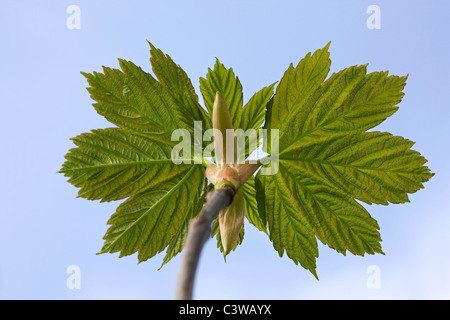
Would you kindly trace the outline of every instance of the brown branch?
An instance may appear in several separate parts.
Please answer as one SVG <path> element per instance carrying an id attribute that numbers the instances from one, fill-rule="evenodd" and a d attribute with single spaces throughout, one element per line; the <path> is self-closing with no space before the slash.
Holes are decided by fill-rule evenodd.
<path id="1" fill-rule="evenodd" d="M 235 193 L 235 189 L 228 185 L 224 185 L 222 188 L 214 190 L 208 193 L 207 198 L 207 202 L 197 217 L 192 220 L 190 224 L 189 229 L 179 270 L 175 295 L 175 299 L 180 300 L 188 300 L 192 299 L 194 281 L 200 255 L 204 245 L 211 235 L 211 225 L 221 210 L 229 206 L 233 200 Z"/>

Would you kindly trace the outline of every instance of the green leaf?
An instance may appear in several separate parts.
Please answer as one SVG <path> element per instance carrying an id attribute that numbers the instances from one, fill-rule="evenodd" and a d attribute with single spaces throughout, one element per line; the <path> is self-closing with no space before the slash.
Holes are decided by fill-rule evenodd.
<path id="1" fill-rule="evenodd" d="M 405 85 L 406 77 L 388 76 L 388 72 L 378 72 L 367 74 L 367 66 L 354 66 L 332 75 L 326 82 L 311 95 L 311 99 L 299 102 L 293 109 L 291 117 L 279 124 L 280 134 L 280 152 L 297 150 L 304 139 L 318 139 L 332 134 L 341 135 L 356 132 L 363 132 L 376 126 L 396 111 L 403 95 L 402 91 Z M 275 99 L 274 106 L 276 101 L 281 99 Z"/>
<path id="2" fill-rule="evenodd" d="M 427 167 L 423 166 L 427 161 L 417 152 L 410 149 L 414 143 L 401 137 L 392 136 L 390 133 L 372 132 L 355 133 L 342 136 L 333 136 L 327 140 L 319 142 L 309 143 L 306 138 L 298 142 L 298 150 L 282 153 L 282 163 L 289 167 L 294 167 L 322 178 L 333 184 L 336 188 L 344 191 L 356 198 L 367 203 L 374 203 L 387 205 L 388 201 L 392 203 L 400 203 L 409 202 L 408 193 L 413 193 L 422 188 L 424 183 L 432 176 Z"/>
<path id="3" fill-rule="evenodd" d="M 289 118 L 292 117 L 292 112 L 298 109 L 298 104 L 306 100 L 321 86 L 329 71 L 331 62 L 329 58 L 329 54 L 328 50 L 330 43 L 322 49 L 318 50 L 313 54 L 309 53 L 294 67 L 292 63 L 285 73 L 277 88 L 275 98 L 271 112 L 271 124 L 273 128 L 277 128 Z"/>
<path id="4" fill-rule="evenodd" d="M 95 101 L 94 106 L 98 113 L 120 128 L 99 129 L 76 137 L 72 140 L 77 147 L 70 150 L 60 171 L 69 178 L 69 182 L 79 188 L 79 196 L 93 200 L 110 201 L 128 198 L 120 206 L 108 222 L 111 226 L 104 237 L 105 243 L 100 253 L 121 251 L 120 257 L 138 252 L 139 261 L 144 261 L 167 247 L 167 252 L 163 264 L 167 262 L 181 250 L 189 220 L 199 212 L 205 200 L 206 180 L 203 167 L 199 165 L 177 165 L 172 162 L 171 155 L 172 149 L 177 143 L 170 140 L 173 130 L 181 128 L 192 128 L 194 119 L 203 121 L 207 129 L 211 122 L 205 110 L 200 107 L 197 97 L 189 80 L 183 70 L 174 64 L 170 58 L 152 46 L 152 66 L 160 82 L 131 62 L 119 59 L 121 70 L 103 67 L 103 73 L 83 73 L 87 79 L 90 86 L 88 90 Z"/>
<path id="5" fill-rule="evenodd" d="M 258 230 L 262 231 L 268 235 L 266 218 L 262 212 L 258 211 L 257 201 L 256 198 L 255 179 L 254 177 L 250 177 L 245 184 L 241 186 L 241 188 L 244 200 L 245 212 L 245 216 L 249 222 L 255 226 Z"/>
<path id="6" fill-rule="evenodd" d="M 242 86 L 238 77 L 236 77 L 232 68 L 228 69 L 217 59 L 213 70 L 209 69 L 206 78 L 200 78 L 200 88 L 203 95 L 206 107 L 211 114 L 217 90 L 221 93 L 228 105 L 231 118 L 233 123 L 234 129 L 242 129 L 245 131 L 249 129 L 256 129 L 260 128 L 264 121 L 265 117 L 266 106 L 272 96 L 276 82 L 262 89 L 254 94 L 247 103 L 243 107 L 243 99 Z"/>
<path id="7" fill-rule="evenodd" d="M 121 251 L 121 257 L 139 251 L 139 260 L 143 261 L 161 251 L 169 245 L 164 263 L 168 261 L 180 251 L 184 242 L 184 236 L 189 220 L 197 214 L 204 202 L 205 181 L 204 170 L 200 165 L 175 165 L 170 158 L 173 142 L 167 141 L 152 140 L 150 135 L 144 137 L 119 128 L 110 128 L 83 134 L 73 139 L 77 147 L 70 150 L 66 157 L 67 161 L 63 165 L 61 170 L 72 184 L 80 188 L 79 196 L 89 199 L 99 199 L 103 201 L 117 200 L 129 197 L 118 209 L 109 221 L 112 225 L 105 236 L 105 243 L 100 253 Z M 157 135 L 158 139 L 165 136 Z"/>
<path id="8" fill-rule="evenodd" d="M 331 62 L 329 58 L 329 54 L 328 49 L 331 43 L 328 43 L 325 48 L 318 50 L 312 55 L 309 52 L 294 68 L 292 63 L 288 68 L 276 89 L 276 93 L 273 101 L 267 111 L 266 119 L 267 123 L 266 125 L 269 135 L 268 141 L 270 141 L 270 129 L 281 129 L 282 125 L 290 119 L 296 119 L 301 122 L 299 115 L 294 114 L 299 110 L 302 111 L 301 104 L 307 102 L 312 103 L 317 96 L 313 96 L 321 86 L 329 71 Z M 269 143 L 268 148 L 269 154 L 271 149 Z"/>
<path id="9" fill-rule="evenodd" d="M 174 143 L 169 140 L 161 143 L 160 139 L 165 136 L 157 135 L 144 137 L 119 128 L 111 128 L 107 129 L 94 130 L 90 133 L 86 133 L 72 139 L 77 147 L 70 150 L 66 156 L 66 161 L 60 170 L 65 176 L 70 178 L 69 182 L 80 189 L 78 196 L 92 200 L 98 199 L 105 201 L 120 200 L 142 191 L 158 188 L 161 183 L 185 173 L 190 169 L 188 165 L 175 165 L 171 159 L 171 148 Z M 152 140 L 152 136 L 159 139 Z"/>
<path id="10" fill-rule="evenodd" d="M 235 75 L 232 68 L 228 69 L 217 59 L 213 70 L 209 69 L 206 78 L 200 78 L 200 89 L 202 93 L 206 107 L 210 115 L 212 115 L 213 106 L 217 90 L 221 93 L 228 105 L 233 124 L 236 123 L 236 118 L 240 109 L 243 107 L 243 97 L 242 86 L 239 79 Z"/>
<path id="11" fill-rule="evenodd" d="M 206 110 L 202 108 L 198 102 L 198 97 L 189 78 L 182 68 L 174 63 L 170 56 L 164 54 L 161 50 L 156 48 L 149 42 L 151 55 L 150 62 L 151 62 L 153 71 L 159 80 L 168 90 L 175 102 L 175 107 L 179 117 L 186 124 L 188 128 L 193 128 L 194 121 L 202 121 L 204 131 L 205 130 L 212 128 L 210 116 L 207 114 Z"/>
<path id="12" fill-rule="evenodd" d="M 276 174 L 264 175 L 261 170 L 241 187 L 247 221 L 268 235 L 279 255 L 286 255 L 316 276 L 317 240 L 343 254 L 347 252 L 357 255 L 383 253 L 378 224 L 358 201 L 373 204 L 403 203 L 409 201 L 408 195 L 420 189 L 433 175 L 425 165 L 426 159 L 412 149 L 414 143 L 401 137 L 370 130 L 395 113 L 402 98 L 407 77 L 392 76 L 385 72 L 367 73 L 367 66 L 353 66 L 328 76 L 330 68 L 329 43 L 323 48 L 308 54 L 295 66 L 291 64 L 280 81 L 274 94 L 275 83 L 260 90 L 244 105 L 242 86 L 232 69 L 227 69 L 217 58 L 213 69 L 209 69 L 206 78 L 200 78 L 200 87 L 206 110 L 200 106 L 197 95 L 188 76 L 170 57 L 149 43 L 152 69 L 157 79 L 129 61 L 119 59 L 120 70 L 103 67 L 103 73 L 82 73 L 88 80 L 90 94 L 97 112 L 119 128 L 100 129 L 72 138 L 76 148 L 70 149 L 60 170 L 79 191 L 78 196 L 93 200 L 108 201 L 125 199 L 108 221 L 109 226 L 101 252 L 120 252 L 120 257 L 137 253 L 140 263 L 167 249 L 161 268 L 182 250 L 190 220 L 198 214 L 205 203 L 206 194 L 213 186 L 206 179 L 204 166 L 197 164 L 174 164 L 171 159 L 172 148 L 179 143 L 170 140 L 173 130 L 183 128 L 193 133 L 195 121 L 202 121 L 204 131 L 212 127 L 211 115 L 216 92 L 220 91 L 228 105 L 234 129 L 258 129 L 264 124 L 269 134 L 266 140 L 267 152 L 272 153 L 270 129 L 279 129 L 278 163 L 265 165 L 280 169 Z M 216 235 L 218 247 L 223 251 L 217 220 L 213 225 L 212 237 Z M 259 144 L 259 140 L 250 145 L 246 136 L 246 158 Z M 243 227 L 236 247 L 243 242 L 244 231 Z"/>
<path id="13" fill-rule="evenodd" d="M 235 118 L 233 124 L 235 129 L 240 128 L 244 130 L 252 129 L 256 130 L 261 127 L 265 119 L 266 107 L 274 92 L 276 82 L 268 86 L 255 93 L 246 104 L 243 109 L 237 110 L 237 114 L 233 117 Z"/>
<path id="14" fill-rule="evenodd" d="M 242 86 L 238 77 L 236 77 L 232 68 L 228 69 L 217 59 L 213 70 L 209 69 L 206 78 L 200 78 L 200 89 L 203 95 L 206 107 L 211 115 L 214 101 L 217 90 L 221 93 L 228 105 L 234 129 L 242 129 L 244 134 L 247 130 L 251 129 L 258 130 L 263 124 L 265 117 L 266 107 L 273 95 L 276 82 L 262 89 L 254 94 L 247 103 L 243 107 L 243 99 Z M 256 138 L 255 141 L 250 141 L 249 135 L 245 137 L 244 154 L 246 159 L 259 145 L 259 142 Z"/>
<path id="15" fill-rule="evenodd" d="M 114 252 L 120 251 L 120 257 L 133 254 L 138 252 L 139 262 L 145 261 L 166 248 L 179 234 L 184 224 L 187 214 L 197 207 L 197 203 L 201 201 L 201 194 L 204 181 L 204 169 L 198 165 L 194 165 L 184 174 L 161 184 L 157 190 L 148 190 L 131 197 L 119 206 L 108 222 L 111 226 L 106 233 L 104 246 L 99 253 Z"/>
<path id="16" fill-rule="evenodd" d="M 181 252 L 184 246 L 188 232 L 189 226 L 190 221 L 197 216 L 206 202 L 206 197 L 207 193 L 213 189 L 211 187 L 207 187 L 207 180 L 208 179 L 204 178 L 204 183 L 200 190 L 202 191 L 195 205 L 190 207 L 188 212 L 185 214 L 182 225 L 178 232 L 169 245 L 166 251 L 166 254 L 160 267 L 160 269 L 179 253 Z"/>
<path id="17" fill-rule="evenodd" d="M 88 89 L 93 100 L 97 101 L 94 106 L 98 113 L 102 115 L 108 120 L 118 126 L 138 133 L 149 134 L 159 134 L 166 133 L 170 135 L 175 129 L 182 128 L 175 109 L 176 104 L 169 91 L 149 74 L 145 72 L 131 62 L 119 59 L 121 70 L 103 67 L 103 73 L 92 72 L 92 74 L 82 73 L 87 79 L 90 86 Z"/>
<path id="18" fill-rule="evenodd" d="M 288 189 L 283 180 L 276 179 L 280 175 L 262 175 L 259 171 L 256 177 L 256 184 L 258 207 L 262 214 L 267 218 L 269 230 L 269 236 L 275 249 L 282 257 L 285 251 L 287 255 L 296 265 L 298 263 L 317 277 L 316 268 L 316 257 L 318 257 L 318 251 L 317 242 L 313 231 L 306 221 L 304 216 L 297 213 L 299 209 L 292 203 L 292 199 Z"/>
<path id="19" fill-rule="evenodd" d="M 408 202 L 408 193 L 415 193 L 433 176 L 425 165 L 426 161 L 418 152 L 411 150 L 413 143 L 406 139 L 379 132 L 365 132 L 379 124 L 398 109 L 397 104 L 402 100 L 406 77 L 388 76 L 388 72 L 378 72 L 367 74 L 367 66 L 354 66 L 334 74 L 325 81 L 330 66 L 328 46 L 307 56 L 295 68 L 291 65 L 283 76 L 272 100 L 267 106 L 266 129 L 279 129 L 278 173 L 262 176 L 261 171 L 256 175 L 256 184 L 258 207 L 262 215 L 267 219 L 270 237 L 281 256 L 284 252 L 315 275 L 315 259 L 317 255 L 314 244 L 314 237 L 341 253 L 349 252 L 358 255 L 382 253 L 378 224 L 356 200 L 360 200 L 369 204 L 373 203 L 382 204 Z M 270 135 L 266 142 L 271 151 Z"/>
<path id="20" fill-rule="evenodd" d="M 244 135 L 247 130 L 252 129 L 258 132 L 258 129 L 262 126 L 265 119 L 266 108 L 273 95 L 276 82 L 271 85 L 263 88 L 252 96 L 243 109 L 238 110 L 238 113 L 235 117 L 234 129 L 243 129 Z M 253 141 L 251 141 L 249 136 L 245 136 L 245 142 L 244 149 L 240 151 L 246 159 L 260 144 L 259 137 Z"/>
<path id="21" fill-rule="evenodd" d="M 376 252 L 382 253 L 381 247 L 378 242 L 381 241 L 376 221 L 370 217 L 366 210 L 348 195 L 323 180 L 288 163 L 280 162 L 280 169 L 279 174 L 265 177 L 264 183 L 275 186 L 276 194 L 270 198 L 283 202 L 285 218 L 278 212 L 266 212 L 271 234 L 283 232 L 278 225 L 286 218 L 290 223 L 296 219 L 304 225 L 308 226 L 323 243 L 344 254 L 346 250 L 358 255 L 362 255 L 366 252 L 372 254 Z M 265 187 L 266 199 L 268 199 L 267 193 L 271 193 L 270 188 Z M 287 240 L 280 244 L 288 245 L 290 237 L 286 237 Z"/>

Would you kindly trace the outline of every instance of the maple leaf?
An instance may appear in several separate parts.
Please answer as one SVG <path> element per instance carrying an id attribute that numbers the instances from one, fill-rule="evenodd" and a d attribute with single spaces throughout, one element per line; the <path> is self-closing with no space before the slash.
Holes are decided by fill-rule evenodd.
<path id="1" fill-rule="evenodd" d="M 170 57 L 149 43 L 152 69 L 156 78 L 131 62 L 119 59 L 120 69 L 104 67 L 103 72 L 83 73 L 89 84 L 88 88 L 96 111 L 117 127 L 93 130 L 73 138 L 76 147 L 68 151 L 60 171 L 80 190 L 77 196 L 92 200 L 108 201 L 123 200 L 109 220 L 104 244 L 99 253 L 120 252 L 120 257 L 136 253 L 140 263 L 166 250 L 163 265 L 183 249 L 190 221 L 200 212 L 212 187 L 206 168 L 215 164 L 193 152 L 179 165 L 172 160 L 173 151 L 178 142 L 172 140 L 173 132 L 181 128 L 190 133 L 192 144 L 207 145 L 195 136 L 195 122 L 201 123 L 203 131 L 213 128 L 213 108 L 218 91 L 225 103 L 233 129 L 249 130 L 268 129 L 263 144 L 269 156 L 277 155 L 278 163 L 264 164 L 261 169 L 273 166 L 277 169 L 275 174 L 263 174 L 262 169 L 254 176 L 247 177 L 237 185 L 239 193 L 239 212 L 244 212 L 246 220 L 268 236 L 281 257 L 284 253 L 316 276 L 317 240 L 345 255 L 347 251 L 357 255 L 382 253 L 378 223 L 357 200 L 370 204 L 404 203 L 408 201 L 408 194 L 416 192 L 432 177 L 425 158 L 412 149 L 413 143 L 407 139 L 382 132 L 368 131 L 395 113 L 402 98 L 407 77 L 392 76 L 385 72 L 367 73 L 367 66 L 353 66 L 327 77 L 330 69 L 329 44 L 304 58 L 295 67 L 291 64 L 275 88 L 276 82 L 258 91 L 244 105 L 242 86 L 232 69 L 227 69 L 217 58 L 213 69 L 209 69 L 205 78 L 200 78 L 200 89 L 204 102 L 202 107 L 189 77 Z M 261 141 L 245 138 L 245 159 L 259 146 Z M 217 218 L 211 236 L 216 236 L 219 249 L 224 251 Z M 235 244 L 227 253 L 243 242 L 244 232 L 243 226 Z"/>
<path id="2" fill-rule="evenodd" d="M 317 276 L 315 259 L 318 255 L 316 236 L 322 243 L 344 254 L 348 251 L 357 255 L 382 253 L 378 224 L 355 199 L 368 203 L 387 204 L 408 202 L 407 194 L 418 191 L 433 176 L 425 165 L 426 160 L 417 152 L 410 149 L 414 143 L 406 139 L 379 132 L 365 132 L 383 121 L 397 110 L 403 94 L 406 77 L 389 76 L 387 72 L 376 72 L 367 74 L 366 66 L 354 66 L 337 73 L 326 79 L 330 66 L 328 46 L 308 55 L 294 68 L 292 63 L 281 80 L 266 116 L 266 127 L 279 130 L 279 172 L 274 175 L 256 175 L 258 206 L 267 220 L 271 239 L 280 256 L 285 252 L 295 262 L 300 264 Z M 270 138 L 267 142 L 270 151 Z"/>

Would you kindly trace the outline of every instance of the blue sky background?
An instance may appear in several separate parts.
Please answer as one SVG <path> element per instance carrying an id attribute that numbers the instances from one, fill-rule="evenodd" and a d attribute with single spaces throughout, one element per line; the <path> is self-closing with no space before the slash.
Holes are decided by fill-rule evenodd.
<path id="1" fill-rule="evenodd" d="M 69 138 L 92 129 L 109 127 L 109 123 L 95 112 L 81 72 L 101 71 L 101 66 L 118 67 L 117 58 L 128 59 L 150 72 L 148 40 L 168 54 L 185 69 L 199 93 L 198 80 L 215 63 L 215 56 L 228 67 L 232 67 L 243 84 L 245 102 L 257 90 L 280 79 L 290 63 L 297 63 L 308 52 L 321 48 L 331 40 L 332 73 L 352 65 L 369 63 L 369 71 L 389 70 L 392 74 L 409 76 L 399 111 L 377 128 L 416 141 L 414 149 L 420 151 L 429 161 L 428 165 L 436 175 L 423 189 L 412 195 L 408 204 L 384 206 L 366 206 L 381 228 L 383 250 L 387 254 L 362 257 L 344 256 L 319 243 L 318 280 L 285 256 L 280 259 L 267 237 L 248 224 L 243 244 L 224 261 L 214 241 L 209 241 L 202 254 L 195 290 L 196 299 L 450 299 L 450 259 L 448 245 L 450 238 L 449 170 L 450 112 L 449 103 L 450 45 L 448 16 L 450 5 L 449 1 L 325 0 L 293 1 L 238 0 L 223 1 L 3 1 L 0 13 L 0 54 L 1 68 L 0 87 L 2 124 L 0 128 L 2 181 L 0 185 L 0 299 L 172 299 L 180 255 L 158 272 L 164 254 L 138 265 L 136 255 L 118 259 L 118 254 L 96 255 L 102 245 L 107 221 L 119 203 L 103 203 L 76 198 L 77 191 L 58 171 L 64 160 L 63 155 L 73 146 Z M 381 30 L 368 30 L 366 8 L 373 3 L 381 7 Z M 81 30 L 71 30 L 66 27 L 67 7 L 74 4 L 81 8 Z M 81 289 L 68 290 L 66 268 L 71 265 L 79 265 L 81 273 Z M 370 275 L 366 270 L 374 264 L 380 271 L 380 289 L 369 289 L 366 283 Z"/>

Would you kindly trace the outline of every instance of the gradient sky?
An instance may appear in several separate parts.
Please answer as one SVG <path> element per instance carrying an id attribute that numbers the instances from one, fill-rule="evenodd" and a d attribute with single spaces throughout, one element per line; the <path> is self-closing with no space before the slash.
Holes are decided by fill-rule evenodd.
<path id="1" fill-rule="evenodd" d="M 64 160 L 64 155 L 73 145 L 69 138 L 92 129 L 109 127 L 109 123 L 95 112 L 81 72 L 101 71 L 101 66 L 118 67 L 117 57 L 130 60 L 150 72 L 148 40 L 173 58 L 189 75 L 198 93 L 198 81 L 214 63 L 216 56 L 227 67 L 232 67 L 243 84 L 245 102 L 256 91 L 280 79 L 291 62 L 296 63 L 308 53 L 324 46 L 331 40 L 331 73 L 358 64 L 368 64 L 369 72 L 389 70 L 391 74 L 409 76 L 399 111 L 377 128 L 416 141 L 415 148 L 429 160 L 428 165 L 436 175 L 418 192 L 410 196 L 410 204 L 365 207 L 380 224 L 384 255 L 359 257 L 342 255 L 319 243 L 318 281 L 308 272 L 285 256 L 280 258 L 267 237 L 248 224 L 243 244 L 224 261 L 213 240 L 208 242 L 202 255 L 195 290 L 196 299 L 450 299 L 450 259 L 448 245 L 450 238 L 449 170 L 450 112 L 449 103 L 450 45 L 448 16 L 450 5 L 449 1 L 390 1 L 384 0 L 296 1 L 238 0 L 224 1 L 170 1 L 3 1 L 0 13 L 1 71 L 0 86 L 2 121 L 0 128 L 2 174 L 0 212 L 0 299 L 172 299 L 180 255 L 158 272 L 164 254 L 138 265 L 136 255 L 118 259 L 118 254 L 96 255 L 102 245 L 107 221 L 119 203 L 103 203 L 76 198 L 77 191 L 58 171 Z M 371 30 L 366 27 L 367 8 L 374 4 L 381 8 L 381 30 Z M 67 267 L 77 265 L 81 273 L 81 288 L 69 290 L 66 285 Z M 81 29 L 68 29 L 66 8 L 77 4 L 81 11 Z M 371 265 L 380 270 L 380 287 L 373 289 L 367 286 Z"/>

